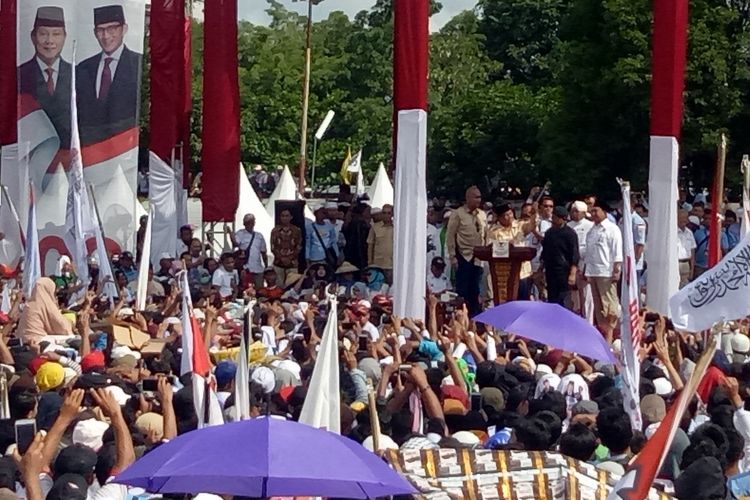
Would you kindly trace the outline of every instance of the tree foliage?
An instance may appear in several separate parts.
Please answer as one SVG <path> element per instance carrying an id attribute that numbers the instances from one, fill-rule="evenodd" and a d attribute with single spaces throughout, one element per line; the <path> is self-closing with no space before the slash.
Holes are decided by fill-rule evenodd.
<path id="1" fill-rule="evenodd" d="M 592 191 L 615 193 L 614 176 L 629 178 L 638 189 L 645 189 L 648 171 L 648 135 L 652 14 L 649 0 L 479 0 L 476 8 L 459 14 L 431 36 L 429 127 L 428 144 L 429 190 L 435 194 L 455 195 L 473 182 L 489 193 L 507 185 L 524 189 L 550 179 L 555 193 L 570 195 Z M 329 108 L 337 113 L 331 127 L 316 151 L 317 180 L 333 184 L 347 148 L 364 150 L 365 172 L 371 177 L 380 161 L 390 164 L 392 119 L 392 0 L 377 0 L 374 6 L 350 19 L 339 11 L 314 22 L 309 137 L 312 157 L 312 135 Z M 723 131 L 730 136 L 729 180 L 737 182 L 736 162 L 750 147 L 750 78 L 750 0 L 691 0 L 685 114 L 681 147 L 684 179 L 700 186 L 709 183 L 718 135 Z M 295 165 L 299 156 L 305 17 L 288 10 L 277 0 L 267 0 L 270 26 L 239 23 L 239 50 L 242 160 L 248 164 Z M 195 117 L 192 136 L 195 168 L 200 166 L 200 128 L 202 72 L 202 25 L 193 23 Z M 440 3 L 432 1 L 432 13 L 440 11 Z"/>

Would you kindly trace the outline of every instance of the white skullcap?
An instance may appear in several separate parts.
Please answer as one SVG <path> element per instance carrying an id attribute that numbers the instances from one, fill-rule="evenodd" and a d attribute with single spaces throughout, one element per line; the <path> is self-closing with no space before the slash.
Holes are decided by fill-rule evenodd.
<path id="1" fill-rule="evenodd" d="M 571 209 L 575 209 L 579 211 L 584 213 L 588 211 L 588 207 L 585 202 L 581 201 L 576 201 L 572 203 L 571 208 Z"/>
<path id="2" fill-rule="evenodd" d="M 275 389 L 275 376 L 272 370 L 265 366 L 261 366 L 254 369 L 249 380 L 253 383 L 259 385 L 266 394 L 270 394 Z"/>

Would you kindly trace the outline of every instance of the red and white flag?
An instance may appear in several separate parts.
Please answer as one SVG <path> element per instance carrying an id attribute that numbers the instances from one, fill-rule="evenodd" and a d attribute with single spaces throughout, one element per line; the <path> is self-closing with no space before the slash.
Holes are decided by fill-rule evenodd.
<path id="1" fill-rule="evenodd" d="M 628 467 L 628 471 L 613 488 L 606 500 L 641 500 L 647 497 L 650 489 L 670 449 L 673 440 L 683 415 L 694 395 L 712 359 L 717 346 L 717 338 L 712 336 L 708 347 L 699 360 L 690 378 L 680 394 L 677 401 L 672 405 L 656 431 L 645 446 Z"/>
<path id="2" fill-rule="evenodd" d="M 182 312 L 182 354 L 181 375 L 191 372 L 194 405 L 198 421 L 198 428 L 216 425 L 220 425 L 224 423 L 221 407 L 216 394 L 216 383 L 212 373 L 212 367 L 209 356 L 201 331 L 200 325 L 193 313 L 192 301 L 190 295 L 187 272 L 183 272 L 181 278 L 181 286 L 183 295 Z"/>
<path id="3" fill-rule="evenodd" d="M 621 359 L 623 366 L 621 391 L 623 395 L 624 405 L 626 411 L 630 417 L 633 430 L 642 430 L 642 421 L 639 392 L 640 362 L 638 355 L 641 341 L 641 324 L 639 318 L 639 290 L 632 226 L 632 215 L 630 203 L 630 186 L 628 182 L 620 182 L 623 202 L 623 238 L 624 260 L 623 279 L 621 285 L 621 304 L 622 312 L 620 329 L 622 342 Z"/>

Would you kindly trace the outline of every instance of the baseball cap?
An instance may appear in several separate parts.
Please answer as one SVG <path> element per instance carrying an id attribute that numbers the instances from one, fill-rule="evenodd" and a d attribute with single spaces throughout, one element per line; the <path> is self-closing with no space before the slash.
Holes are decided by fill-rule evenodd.
<path id="1" fill-rule="evenodd" d="M 81 444 L 74 444 L 62 449 L 59 453 L 54 463 L 54 470 L 56 478 L 66 474 L 75 474 L 84 476 L 92 472 L 97 462 L 97 455 L 95 451 L 89 447 Z"/>
<path id="2" fill-rule="evenodd" d="M 98 368 L 104 368 L 106 364 L 104 353 L 101 351 L 93 351 L 88 354 L 82 358 L 80 365 L 83 372 L 89 372 L 93 371 Z"/>
<path id="3" fill-rule="evenodd" d="M 84 477 L 78 474 L 64 474 L 56 479 L 52 488 L 46 496 L 46 500 L 86 500 L 87 497 L 88 485 Z"/>
<path id="4" fill-rule="evenodd" d="M 90 419 L 79 421 L 75 426 L 73 431 L 72 440 L 73 444 L 80 444 L 88 447 L 97 452 L 102 447 L 104 434 L 109 427 L 107 423 L 92 418 Z"/>
<path id="5" fill-rule="evenodd" d="M 59 363 L 53 362 L 46 362 L 41 365 L 37 371 L 35 377 L 35 381 L 40 391 L 45 392 L 58 387 L 62 384 L 65 378 L 65 373 L 63 368 Z"/>
<path id="6" fill-rule="evenodd" d="M 568 212 L 565 208 L 565 207 L 560 206 L 556 206 L 553 211 L 553 216 L 563 219 L 567 218 L 568 214 Z"/>
<path id="7" fill-rule="evenodd" d="M 217 364 L 215 370 L 215 374 L 216 380 L 219 385 L 224 385 L 228 383 L 235 378 L 236 373 L 237 369 L 237 365 L 232 361 L 222 361 Z"/>

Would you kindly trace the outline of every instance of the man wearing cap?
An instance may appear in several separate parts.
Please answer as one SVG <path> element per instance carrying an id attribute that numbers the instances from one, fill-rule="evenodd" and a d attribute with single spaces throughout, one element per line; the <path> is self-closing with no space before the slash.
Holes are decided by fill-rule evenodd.
<path id="1" fill-rule="evenodd" d="M 264 270 L 268 267 L 267 247 L 266 242 L 262 234 L 254 230 L 256 221 L 255 216 L 248 213 L 243 218 L 243 228 L 230 235 L 233 245 L 246 253 L 247 259 L 245 267 L 250 274 L 253 283 L 256 289 L 262 288 L 264 284 L 263 277 Z"/>
<path id="2" fill-rule="evenodd" d="M 606 204 L 598 201 L 591 209 L 591 217 L 594 225 L 588 233 L 586 241 L 586 253 L 584 259 L 584 274 L 587 280 L 591 285 L 594 302 L 595 322 L 597 327 L 606 335 L 608 342 L 612 342 L 614 328 L 618 320 L 619 304 L 616 287 L 620 277 L 623 258 L 622 245 L 622 235 L 618 227 L 607 218 Z"/>
<path id="3" fill-rule="evenodd" d="M 430 273 L 427 279 L 427 288 L 429 293 L 436 295 L 446 291 L 451 290 L 451 283 L 445 273 L 446 263 L 442 257 L 437 256 L 432 259 L 430 269 Z"/>
<path id="4" fill-rule="evenodd" d="M 694 273 L 695 263 L 695 251 L 697 246 L 694 234 L 688 227 L 688 223 L 689 211 L 682 209 L 678 211 L 678 234 L 677 249 L 679 265 L 680 281 L 680 288 L 686 286 L 692 279 Z"/>
<path id="5" fill-rule="evenodd" d="M 479 295 L 479 285 L 482 274 L 481 263 L 474 258 L 474 247 L 485 245 L 486 240 L 487 220 L 486 213 L 480 208 L 482 196 L 478 187 L 472 186 L 467 189 L 464 205 L 453 211 L 447 226 L 446 239 L 447 252 L 452 266 L 456 271 L 456 291 L 466 302 L 472 316 L 480 312 Z"/>
<path id="6" fill-rule="evenodd" d="M 380 221 L 372 224 L 367 240 L 368 248 L 368 262 L 370 266 L 374 266 L 383 269 L 387 285 L 391 286 L 393 278 L 393 245 L 394 237 L 393 214 L 393 205 L 385 204 L 382 209 Z"/>
<path id="7" fill-rule="evenodd" d="M 141 54 L 132 51 L 123 42 L 128 29 L 122 5 L 108 5 L 94 8 L 94 34 L 102 51 L 77 65 L 77 90 L 80 134 L 83 146 L 102 141 L 136 126 L 140 85 Z"/>
<path id="8" fill-rule="evenodd" d="M 48 116 L 58 135 L 62 150 L 70 147 L 70 107 L 72 72 L 71 64 L 63 60 L 61 55 L 66 39 L 66 29 L 63 9 L 59 7 L 44 6 L 37 9 L 33 28 L 30 36 L 35 49 L 34 57 L 20 66 L 18 70 L 19 86 L 19 94 L 33 97 Z"/>
<path id="9" fill-rule="evenodd" d="M 566 225 L 567 211 L 564 207 L 558 206 L 553 209 L 552 218 L 552 226 L 546 232 L 542 241 L 541 266 L 545 274 L 549 302 L 558 304 L 562 306 L 566 306 L 568 291 L 575 285 L 579 260 L 579 254 L 578 239 L 575 231 Z"/>
<path id="10" fill-rule="evenodd" d="M 527 238 L 536 228 L 536 217 L 533 211 L 531 218 L 525 221 L 517 220 L 513 209 L 508 203 L 501 203 L 494 206 L 495 221 L 488 231 L 488 243 L 492 244 L 498 242 L 507 243 L 517 245 L 524 245 Z M 531 263 L 527 261 L 522 263 L 520 271 L 520 278 L 518 298 L 521 300 L 528 300 L 530 296 L 532 282 L 531 278 L 532 274 L 532 270 Z"/>

